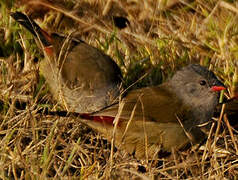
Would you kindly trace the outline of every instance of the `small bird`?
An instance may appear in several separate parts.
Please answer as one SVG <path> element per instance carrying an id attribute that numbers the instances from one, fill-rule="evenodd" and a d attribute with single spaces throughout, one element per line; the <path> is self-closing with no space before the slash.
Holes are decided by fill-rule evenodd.
<path id="1" fill-rule="evenodd" d="M 79 114 L 80 121 L 91 127 L 105 136 L 109 140 L 114 139 L 117 147 L 124 149 L 129 153 L 134 155 L 139 159 L 155 157 L 159 151 L 165 151 L 169 152 L 181 149 L 190 143 L 195 144 L 202 142 L 206 136 L 201 127 L 206 123 L 209 128 L 209 123 L 213 115 L 215 108 L 218 103 L 219 91 L 224 90 L 225 86 L 219 81 L 213 72 L 204 67 L 197 64 L 192 64 L 185 67 L 175 73 L 173 77 L 166 82 L 160 85 L 151 87 L 147 87 L 129 91 L 118 103 L 118 96 L 120 91 L 119 85 L 121 81 L 121 75 L 119 67 L 107 56 L 97 49 L 92 47 L 80 40 L 71 39 L 67 51 L 64 48 L 60 48 L 64 45 L 62 38 L 54 34 L 50 35 L 41 29 L 35 22 L 25 15 L 19 12 L 10 15 L 17 21 L 25 27 L 40 40 L 47 58 L 43 64 L 43 73 L 54 95 L 59 96 L 62 91 L 66 105 Z M 57 62 L 51 59 L 52 56 L 60 61 Z M 112 97 L 117 102 L 108 100 Z M 93 97 L 86 97 L 91 94 Z M 58 41 L 62 42 L 59 46 Z"/>
<path id="2" fill-rule="evenodd" d="M 88 113 L 97 111 L 116 102 L 120 93 L 121 75 L 120 69 L 114 61 L 100 50 L 89 45 L 83 41 L 69 36 L 65 36 L 55 33 L 49 34 L 38 26 L 31 18 L 20 12 L 14 12 L 10 16 L 32 33 L 38 43 L 39 47 L 43 50 L 45 57 L 44 61 L 40 61 L 40 70 L 46 80 L 55 99 L 65 107 L 69 111 Z"/>

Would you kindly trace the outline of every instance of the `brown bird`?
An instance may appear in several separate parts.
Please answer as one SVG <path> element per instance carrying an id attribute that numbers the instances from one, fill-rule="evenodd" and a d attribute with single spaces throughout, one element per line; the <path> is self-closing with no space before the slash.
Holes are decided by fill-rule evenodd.
<path id="1" fill-rule="evenodd" d="M 63 48 L 63 40 L 55 34 L 51 35 L 42 30 L 29 18 L 20 12 L 10 15 L 16 20 L 28 29 L 34 35 L 38 37 L 42 43 L 46 57 L 50 58 L 44 62 L 42 66 L 44 75 L 51 88 L 51 92 L 56 96 L 63 95 L 64 102 L 70 109 L 80 113 L 81 121 L 101 133 L 110 140 L 114 137 L 117 148 L 124 148 L 128 153 L 135 154 L 136 158 L 154 157 L 160 150 L 164 151 L 179 150 L 189 143 L 200 143 L 206 136 L 200 126 L 207 123 L 211 120 L 215 108 L 218 103 L 219 91 L 226 88 L 217 78 L 214 73 L 199 65 L 193 64 L 183 68 L 179 71 L 168 81 L 158 86 L 144 88 L 130 91 L 125 96 L 120 103 L 112 104 L 111 97 L 116 100 L 119 94 L 120 71 L 116 64 L 107 56 L 100 51 L 88 45 L 80 40 L 70 39 L 67 51 Z M 58 49 L 63 49 L 61 54 Z M 60 60 L 54 62 L 54 58 Z M 60 40 L 61 44 L 58 44 Z"/>
<path id="2" fill-rule="evenodd" d="M 60 35 L 56 33 L 49 34 L 40 28 L 31 18 L 20 12 L 11 13 L 11 16 L 33 34 L 45 56 L 45 60 L 40 62 L 40 70 L 50 87 L 50 90 L 54 96 L 55 99 L 65 106 L 68 111 L 83 112 L 94 112 L 112 104 L 116 101 L 119 95 L 120 91 L 119 87 L 121 82 L 121 71 L 115 62 L 101 51 L 87 44 L 81 40 L 70 37 Z"/>

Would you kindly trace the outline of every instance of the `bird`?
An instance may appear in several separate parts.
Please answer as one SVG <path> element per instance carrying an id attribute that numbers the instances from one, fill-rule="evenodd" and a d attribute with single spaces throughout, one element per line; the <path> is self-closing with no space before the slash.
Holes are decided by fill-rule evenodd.
<path id="1" fill-rule="evenodd" d="M 67 105 L 73 110 L 78 113 L 78 119 L 83 123 L 105 136 L 109 141 L 113 139 L 117 148 L 122 149 L 140 159 L 151 159 L 156 157 L 160 151 L 166 152 L 179 151 L 189 144 L 197 144 L 202 142 L 206 137 L 204 129 L 209 129 L 212 116 L 218 103 L 219 96 L 219 92 L 226 89 L 225 85 L 219 80 L 214 73 L 205 67 L 198 64 L 191 64 L 180 69 L 169 79 L 165 82 L 159 85 L 130 90 L 120 98 L 117 98 L 120 94 L 121 73 L 119 68 L 114 61 L 102 52 L 80 40 L 71 39 L 67 52 L 63 56 L 64 61 L 60 62 L 62 72 L 55 62 L 49 62 L 52 53 L 58 60 L 60 55 L 58 48 L 62 46 L 57 43 L 59 36 L 53 34 L 49 34 L 44 31 L 32 20 L 27 16 L 19 12 L 11 14 L 14 19 L 25 27 L 36 37 L 40 40 L 43 45 L 43 49 L 49 60 L 43 64 L 43 73 L 50 87 L 53 88 L 50 93 L 59 95 L 58 90 L 61 89 L 64 94 L 68 93 L 65 99 Z M 83 90 L 79 90 L 77 95 L 70 87 L 74 87 L 81 86 L 81 83 L 89 86 L 83 86 Z M 110 99 L 108 94 L 113 94 L 112 97 L 117 101 L 107 101 Z M 93 95 L 89 101 L 83 94 Z M 89 83 L 99 83 L 99 85 L 95 84 L 90 87 Z M 59 78 L 62 85 L 57 83 Z M 91 108 L 92 102 L 96 104 Z M 100 68 L 104 68 L 102 73 Z M 100 63 L 103 67 L 99 67 Z M 63 90 L 66 86 L 67 90 Z"/>
<path id="2" fill-rule="evenodd" d="M 36 40 L 39 47 L 43 52 L 45 57 L 43 61 L 40 62 L 40 71 L 43 75 L 55 99 L 69 111 L 81 112 L 88 113 L 97 111 L 114 103 L 119 98 L 122 74 L 120 69 L 115 62 L 107 55 L 100 50 L 89 45 L 80 39 L 69 36 L 65 36 L 58 33 L 49 33 L 40 28 L 29 16 L 17 11 L 18 12 L 11 13 L 11 17 L 14 19 L 32 33 Z"/>

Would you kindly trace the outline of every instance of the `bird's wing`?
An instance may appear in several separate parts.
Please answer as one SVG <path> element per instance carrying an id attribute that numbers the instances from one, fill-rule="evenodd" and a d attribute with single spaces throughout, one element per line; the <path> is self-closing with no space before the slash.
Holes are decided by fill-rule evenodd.
<path id="1" fill-rule="evenodd" d="M 63 64 L 62 70 L 62 74 L 65 79 L 70 86 L 80 86 L 84 85 L 86 89 L 91 91 L 100 89 L 107 88 L 116 84 L 119 84 L 121 80 L 121 71 L 117 65 L 110 57 L 106 55 L 101 51 L 85 43 L 79 43 L 69 52 L 67 58 Z"/>
<path id="2" fill-rule="evenodd" d="M 140 121 L 144 120 L 147 121 L 151 121 L 161 123 L 169 123 L 167 122 L 175 123 L 179 123 L 176 116 L 179 114 L 181 118 L 181 116 L 186 108 L 185 108 L 180 99 L 179 99 L 172 93 L 168 89 L 166 84 L 155 87 L 148 87 L 132 91 L 128 93 L 126 97 L 122 100 L 124 105 L 121 112 L 120 117 L 122 119 L 128 120 L 132 118 L 134 122 L 135 121 Z M 94 115 L 98 116 L 107 116 L 114 117 L 117 115 L 120 103 L 108 108 Z"/>

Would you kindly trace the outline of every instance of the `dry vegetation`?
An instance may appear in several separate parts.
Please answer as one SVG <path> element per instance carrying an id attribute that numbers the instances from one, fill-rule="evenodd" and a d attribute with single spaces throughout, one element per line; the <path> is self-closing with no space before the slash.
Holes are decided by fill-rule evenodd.
<path id="1" fill-rule="evenodd" d="M 111 158 L 111 145 L 104 138 L 83 125 L 76 118 L 68 117 L 47 116 L 37 113 L 38 108 L 47 107 L 54 110 L 63 110 L 52 98 L 43 79 L 38 71 L 37 61 L 41 60 L 42 56 L 30 34 L 11 19 L 8 13 L 18 10 L 31 15 L 43 28 L 68 34 L 77 30 L 77 35 L 90 44 L 101 49 L 115 60 L 122 70 L 126 87 L 141 78 L 133 88 L 158 84 L 173 74 L 176 69 L 192 62 L 204 65 L 212 69 L 221 78 L 228 88 L 225 95 L 229 98 L 235 95 L 238 81 L 238 3 L 234 1 L 200 0 L 193 1 L 167 0 L 172 5 L 162 6 L 160 1 L 144 0 L 111 0 L 107 1 L 87 0 L 80 1 L 66 0 L 35 0 L 29 1 L 19 0 L 15 2 L 8 0 L 0 3 L 0 91 L 0 179 L 43 179 L 47 178 L 84 179 L 199 179 L 238 179 L 238 158 L 237 109 L 237 103 L 230 111 L 223 108 L 218 108 L 215 118 L 216 122 L 210 132 L 208 139 L 199 149 L 194 147 L 182 152 L 174 153 L 169 156 L 152 161 L 137 160 L 124 152 L 115 149 Z M 124 17 L 128 19 L 127 27 L 122 29 L 115 26 L 119 22 L 113 22 L 113 17 Z"/>

